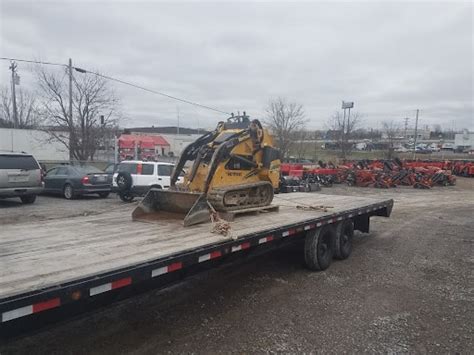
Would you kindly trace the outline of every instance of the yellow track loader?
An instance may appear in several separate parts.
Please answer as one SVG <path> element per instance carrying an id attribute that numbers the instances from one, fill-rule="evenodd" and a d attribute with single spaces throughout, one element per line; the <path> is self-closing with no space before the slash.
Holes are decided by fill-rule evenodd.
<path id="1" fill-rule="evenodd" d="M 266 206 L 272 203 L 274 190 L 278 188 L 280 173 L 280 153 L 273 145 L 273 141 L 271 136 L 258 120 L 250 120 L 245 113 L 240 116 L 232 116 L 225 122 L 219 122 L 215 130 L 204 135 L 186 147 L 174 169 L 169 190 L 164 190 L 152 188 L 133 212 L 131 217 L 135 220 L 156 221 L 164 221 L 168 219 L 184 219 L 184 225 L 188 226 L 202 222 L 209 221 L 211 210 L 226 212 Z M 188 161 L 194 162 L 184 177 L 184 183 L 176 183 L 185 166 Z"/>

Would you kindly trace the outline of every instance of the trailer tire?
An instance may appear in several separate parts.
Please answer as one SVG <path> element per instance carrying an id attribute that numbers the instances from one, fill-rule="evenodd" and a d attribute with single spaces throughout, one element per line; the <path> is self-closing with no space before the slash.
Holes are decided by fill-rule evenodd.
<path id="1" fill-rule="evenodd" d="M 336 228 L 336 236 L 335 241 L 334 254 L 335 258 L 342 260 L 348 258 L 352 251 L 352 242 L 354 231 L 354 225 L 352 220 L 346 220 L 339 223 Z"/>
<path id="2" fill-rule="evenodd" d="M 320 271 L 327 269 L 330 265 L 333 259 L 333 255 L 335 236 L 335 229 L 331 226 L 326 226 L 310 232 L 306 234 L 304 250 L 305 262 L 306 266 L 311 270 Z"/>

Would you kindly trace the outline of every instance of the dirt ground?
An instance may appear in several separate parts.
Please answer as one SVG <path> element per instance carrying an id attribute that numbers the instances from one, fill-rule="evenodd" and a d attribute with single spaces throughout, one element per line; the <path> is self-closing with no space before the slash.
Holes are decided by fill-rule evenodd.
<path id="1" fill-rule="evenodd" d="M 209 271 L 166 290 L 152 291 L 34 333 L 10 341 L 0 347 L 0 354 L 39 353 L 124 353 L 145 354 L 168 353 L 254 353 L 258 352 L 385 353 L 474 353 L 474 347 L 474 249 L 474 179 L 458 178 L 458 186 L 423 190 L 400 188 L 387 190 L 338 186 L 322 190 L 324 194 L 375 195 L 395 198 L 395 205 L 391 218 L 375 217 L 371 219 L 371 233 L 367 235 L 359 233 L 355 236 L 353 253 L 348 260 L 335 262 L 324 272 L 311 272 L 304 268 L 301 246 L 296 245 L 287 247 Z M 36 210 L 32 218 L 57 218 L 121 207 L 120 202 L 113 197 L 103 200 L 66 201 L 52 197 L 38 199 L 46 208 Z M 4 223 L 19 223 L 24 217 L 8 219 L 16 209 L 0 205 L 0 220 Z M 22 216 L 33 214 L 32 205 Z M 78 207 L 71 211 L 71 203 Z"/>

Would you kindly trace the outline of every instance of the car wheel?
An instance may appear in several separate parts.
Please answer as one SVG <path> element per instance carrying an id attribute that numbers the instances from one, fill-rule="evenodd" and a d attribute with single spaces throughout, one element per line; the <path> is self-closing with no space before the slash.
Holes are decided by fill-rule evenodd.
<path id="1" fill-rule="evenodd" d="M 98 197 L 103 198 L 107 198 L 109 196 L 110 192 L 101 192 L 97 194 L 100 196 Z"/>
<path id="2" fill-rule="evenodd" d="M 73 185 L 67 184 L 64 187 L 63 191 L 63 195 L 66 199 L 70 200 L 74 198 L 74 190 L 72 186 Z"/>
<path id="3" fill-rule="evenodd" d="M 21 196 L 20 198 L 23 204 L 30 204 L 34 203 L 36 199 L 36 195 L 28 195 L 24 196 Z"/>

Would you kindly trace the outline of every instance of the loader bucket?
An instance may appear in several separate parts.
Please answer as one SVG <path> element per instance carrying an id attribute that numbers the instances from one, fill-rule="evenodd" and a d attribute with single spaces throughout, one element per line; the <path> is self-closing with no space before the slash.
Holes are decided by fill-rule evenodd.
<path id="1" fill-rule="evenodd" d="M 199 223 L 205 222 L 210 220 L 209 208 L 205 194 L 165 190 L 155 188 L 151 188 L 144 198 L 132 213 L 132 219 L 136 220 L 152 222 L 156 221 L 179 220 L 183 221 L 184 226 L 188 226 Z"/>

